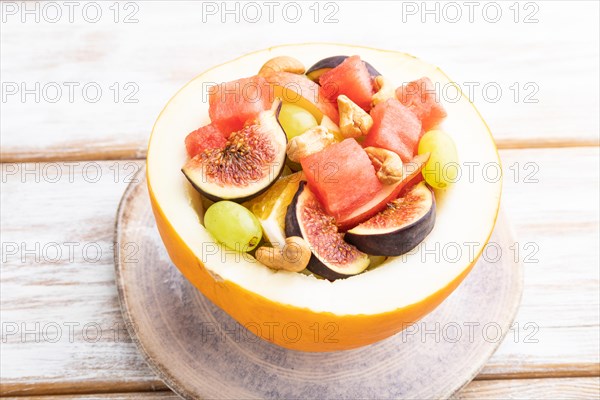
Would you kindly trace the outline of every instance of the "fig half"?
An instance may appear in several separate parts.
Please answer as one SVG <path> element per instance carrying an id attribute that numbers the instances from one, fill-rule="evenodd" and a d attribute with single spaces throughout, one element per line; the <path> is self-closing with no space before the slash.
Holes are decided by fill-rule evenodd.
<path id="1" fill-rule="evenodd" d="M 255 120 L 246 124 L 242 130 L 232 133 L 223 147 L 205 150 L 188 161 L 181 170 L 196 190 L 212 201 L 228 200 L 239 202 L 248 200 L 260 194 L 270 187 L 280 176 L 285 166 L 287 137 L 277 118 L 282 104 L 281 99 L 276 99 L 270 110 L 261 112 Z"/>
<path id="2" fill-rule="evenodd" d="M 308 242 L 312 252 L 307 269 L 316 274 L 331 281 L 361 273 L 369 266 L 370 260 L 368 256 L 344 240 L 344 235 L 339 232 L 334 218 L 326 214 L 320 203 L 308 187 L 305 181 L 301 181 L 298 189 L 291 203 L 288 207 L 285 220 L 285 232 L 287 237 L 294 236 L 300 236 Z"/>
<path id="3" fill-rule="evenodd" d="M 432 190 L 422 181 L 407 191 L 405 195 L 387 204 L 385 209 L 361 224 L 346 232 L 345 239 L 358 249 L 371 255 L 386 256 L 399 256 L 411 250 L 424 240 L 434 227 L 435 221 L 435 200 Z"/>

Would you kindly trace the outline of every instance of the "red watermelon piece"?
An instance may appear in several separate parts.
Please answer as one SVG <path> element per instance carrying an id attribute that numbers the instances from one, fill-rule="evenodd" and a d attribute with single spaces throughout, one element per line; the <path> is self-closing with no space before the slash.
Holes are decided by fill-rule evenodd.
<path id="1" fill-rule="evenodd" d="M 370 114 L 373 119 L 373 125 L 363 143 L 365 147 L 370 146 L 384 148 L 396 152 L 401 158 L 403 162 L 407 162 L 411 160 L 416 152 L 421 132 L 421 122 L 410 109 L 406 107 L 397 100 L 392 98 L 378 104 L 372 109 Z"/>
<path id="2" fill-rule="evenodd" d="M 212 123 L 202 127 L 192 132 L 186 137 L 185 142 L 187 152 L 190 158 L 192 158 L 197 155 L 208 149 L 225 147 L 226 142 L 226 138 L 216 126 Z"/>
<path id="3" fill-rule="evenodd" d="M 365 110 L 369 110 L 372 98 L 374 92 L 372 79 L 366 66 L 359 56 L 351 56 L 346 59 L 339 65 L 323 74 L 319 79 L 320 84 L 326 97 L 335 102 L 338 96 L 343 94 L 350 98 L 351 100 Z"/>
<path id="4" fill-rule="evenodd" d="M 261 112 L 267 110 L 271 106 L 272 100 L 270 94 L 270 87 L 264 78 L 260 76 L 253 76 L 248 78 L 244 78 L 237 80 L 216 85 L 209 89 L 209 115 L 212 122 L 227 137 L 232 133 L 242 129 L 246 121 L 253 119 Z"/>
<path id="5" fill-rule="evenodd" d="M 426 131 L 439 124 L 447 115 L 436 93 L 434 84 L 429 78 L 425 77 L 409 83 L 396 89 L 396 96 L 400 102 L 410 109 L 420 120 L 424 131 Z"/>
<path id="6" fill-rule="evenodd" d="M 338 219 L 342 219 L 358 207 L 366 203 L 380 190 L 382 186 L 370 161 L 368 156 L 362 147 L 353 139 L 347 139 L 341 142 L 333 144 L 324 149 L 301 160 L 302 167 L 310 187 L 320 200 L 328 214 Z"/>

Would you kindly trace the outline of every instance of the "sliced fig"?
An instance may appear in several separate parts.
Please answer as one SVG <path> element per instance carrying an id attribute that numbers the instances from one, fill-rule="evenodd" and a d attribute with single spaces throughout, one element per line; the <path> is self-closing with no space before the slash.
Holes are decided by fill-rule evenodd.
<path id="1" fill-rule="evenodd" d="M 334 218 L 326 214 L 316 197 L 310 190 L 303 180 L 287 210 L 285 222 L 285 230 L 286 236 L 299 236 L 304 238 L 311 247 L 312 253 L 307 269 L 314 273 L 332 281 L 337 279 L 344 278 L 361 273 L 369 266 L 370 260 L 367 254 L 360 251 L 355 247 L 344 241 L 343 234 L 339 232 Z"/>
<path id="2" fill-rule="evenodd" d="M 270 110 L 261 112 L 254 121 L 247 123 L 242 130 L 232 133 L 223 147 L 208 149 L 189 160 L 181 170 L 196 190 L 212 201 L 226 200 L 240 202 L 248 200 L 262 193 L 276 181 L 285 167 L 287 136 L 278 121 L 277 116 L 281 107 L 281 100 L 277 99 Z"/>
<path id="3" fill-rule="evenodd" d="M 383 186 L 381 190 L 373 196 L 371 200 L 365 204 L 357 208 L 351 213 L 340 218 L 337 221 L 338 226 L 341 231 L 345 231 L 356 226 L 361 223 L 367 220 L 385 208 L 387 204 L 397 198 L 404 188 L 409 187 L 413 184 L 422 179 L 422 170 L 429 158 L 429 153 L 415 156 L 411 161 L 403 165 L 403 178 L 399 181 L 393 184 Z"/>
<path id="4" fill-rule="evenodd" d="M 404 196 L 388 203 L 385 209 L 373 217 L 352 229 L 346 232 L 345 239 L 362 251 L 372 255 L 387 256 L 399 256 L 411 250 L 424 240 L 434 227 L 435 221 L 435 200 L 432 190 L 422 181 L 406 192 Z"/>
<path id="5" fill-rule="evenodd" d="M 320 76 L 331 69 L 335 68 L 348 58 L 348 56 L 341 55 L 339 56 L 335 56 L 329 57 L 322 59 L 317 62 L 306 71 L 307 77 L 313 81 L 318 83 Z M 363 61 L 369 73 L 373 78 L 381 75 L 372 65 L 365 61 Z"/>

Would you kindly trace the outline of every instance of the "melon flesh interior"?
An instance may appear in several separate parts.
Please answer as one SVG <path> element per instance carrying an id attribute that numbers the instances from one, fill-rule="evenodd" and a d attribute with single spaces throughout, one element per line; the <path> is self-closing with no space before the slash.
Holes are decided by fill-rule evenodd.
<path id="1" fill-rule="evenodd" d="M 443 86 L 451 84 L 449 78 L 437 68 L 409 55 L 359 47 L 323 44 L 309 44 L 278 47 L 254 53 L 203 73 L 179 91 L 162 112 L 155 125 L 148 149 L 147 172 L 150 189 L 166 217 L 185 243 L 212 274 L 273 301 L 319 312 L 330 312 L 338 315 L 375 314 L 391 311 L 417 303 L 446 286 L 469 267 L 482 250 L 492 232 L 498 211 L 501 189 L 501 176 L 495 177 L 500 167 L 497 151 L 486 124 L 465 96 L 453 103 L 442 100 L 448 115 L 440 127 L 454 138 L 461 165 L 466 162 L 477 163 L 471 178 L 464 167 L 462 177 L 446 192 L 436 192 L 437 218 L 433 231 L 411 254 L 390 259 L 374 270 L 352 277 L 332 282 L 304 274 L 270 270 L 247 255 L 241 255 L 217 245 L 201 223 L 203 214 L 199 197 L 180 171 L 187 158 L 184 142 L 186 135 L 198 127 L 209 123 L 207 103 L 203 103 L 207 83 L 217 83 L 234 80 L 254 73 L 270 58 L 282 55 L 294 56 L 308 66 L 323 58 L 338 54 L 357 54 L 370 63 L 397 86 L 426 76 Z M 430 254 L 437 249 L 440 256 Z"/>

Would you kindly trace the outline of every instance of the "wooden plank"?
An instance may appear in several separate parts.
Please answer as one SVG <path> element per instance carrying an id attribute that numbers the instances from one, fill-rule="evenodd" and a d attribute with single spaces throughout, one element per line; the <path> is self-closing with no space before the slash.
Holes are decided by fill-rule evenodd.
<path id="1" fill-rule="evenodd" d="M 0 394 L 42 394 L 103 391 L 115 384 L 122 391 L 133 391 L 164 387 L 145 364 L 125 331 L 116 295 L 113 260 L 113 225 L 117 205 L 131 175 L 142 164 L 138 161 L 117 162 L 2 165 L 2 270 L 1 291 L 2 349 Z"/>
<path id="2" fill-rule="evenodd" d="M 93 144 L 91 148 L 89 143 L 82 141 L 72 142 L 63 145 L 52 147 L 53 146 L 37 149 L 33 149 L 28 145 L 22 146 L 18 145 L 5 152 L 0 152 L 0 162 L 13 163 L 68 161 L 117 160 L 126 160 L 145 159 L 147 150 L 144 143 L 118 143 L 110 140 L 105 143 L 98 141 Z"/>
<path id="3" fill-rule="evenodd" d="M 558 399 L 597 399 L 600 395 L 600 378 L 555 379 L 531 379 L 509 380 L 479 381 L 474 381 L 458 393 L 454 398 L 458 400 L 464 400 L 488 398 L 497 399 L 511 399 L 515 398 L 526 399 L 547 399 L 551 400 Z"/>
<path id="4" fill-rule="evenodd" d="M 88 23 L 77 12 L 71 24 L 65 15 L 58 23 L 36 22 L 30 15 L 23 24 L 20 13 L 8 15 L 2 27 L 2 58 L 0 66 L 7 94 L 1 105 L 2 157 L 3 161 L 74 160 L 140 158 L 145 154 L 147 139 L 155 119 L 166 102 L 179 88 L 201 71 L 256 49 L 266 48 L 276 43 L 323 40 L 357 43 L 412 53 L 443 68 L 475 103 L 491 127 L 500 147 L 594 146 L 599 144 L 598 98 L 599 74 L 597 22 L 598 2 L 571 2 L 568 9 L 555 2 L 536 2 L 538 23 L 521 23 L 533 10 L 520 10 L 519 23 L 514 23 L 514 11 L 508 8 L 512 3 L 501 3 L 503 17 L 499 23 L 486 23 L 478 9 L 473 24 L 467 20 L 468 10 L 462 9 L 463 19 L 457 23 L 421 23 L 421 11 L 414 15 L 403 14 L 403 2 L 378 2 L 379 18 L 364 19 L 364 4 L 357 2 L 338 2 L 337 24 L 323 23 L 326 10 L 322 10 L 317 25 L 306 2 L 300 22 L 287 23 L 278 10 L 272 24 L 267 21 L 267 9 L 259 23 L 235 22 L 230 14 L 222 24 L 220 14 L 206 17 L 201 2 L 134 2 L 139 9 L 121 9 L 120 21 L 133 11 L 138 23 L 115 23 L 111 3 L 102 3 L 102 18 L 96 23 Z M 36 103 L 35 94 L 27 94 L 21 89 L 34 89 L 38 82 L 40 98 Z M 53 103 L 57 84 L 63 96 Z M 96 86 L 103 92 L 98 101 L 94 103 Z M 72 98 L 66 82 L 74 82 Z M 451 100 L 455 94 L 448 92 L 445 96 Z M 23 51 L 22 43 L 28 43 L 27 51 Z M 565 77 L 576 77 L 563 84 Z M 189 40 L 207 37 L 211 40 Z M 498 87 L 502 96 L 495 95 Z"/>
<path id="5" fill-rule="evenodd" d="M 509 211 L 519 243 L 520 257 L 525 266 L 525 288 L 519 313 L 515 322 L 515 329 L 511 331 L 503 344 L 481 373 L 480 377 L 530 377 L 556 375 L 594 376 L 600 374 L 598 359 L 600 294 L 598 289 L 600 280 L 598 242 L 600 242 L 598 226 L 599 182 L 599 149 L 592 148 L 583 150 L 564 149 L 548 150 L 513 150 L 501 152 L 505 176 L 503 206 Z M 578 357 L 571 357 L 574 351 Z"/>
<path id="6" fill-rule="evenodd" d="M 98 400 L 105 399 L 118 400 L 141 399 L 174 400 L 178 400 L 182 399 L 171 391 L 162 391 L 154 392 L 146 391 L 144 392 L 118 393 L 98 393 L 86 395 L 77 394 L 69 395 L 56 395 L 17 397 L 7 397 L 6 400 Z"/>
<path id="7" fill-rule="evenodd" d="M 456 400 L 472 400 L 485 398 L 504 399 L 513 398 L 558 399 L 582 399 L 587 398 L 591 399 L 600 397 L 600 382 L 598 378 L 555 378 L 553 379 L 519 379 L 505 380 L 473 381 L 452 398 Z M 180 398 L 170 391 L 160 391 L 158 392 L 113 393 L 105 394 L 73 395 L 10 397 L 6 400 L 89 400 L 112 399 L 118 400 L 143 399 L 175 400 Z"/>
<path id="8" fill-rule="evenodd" d="M 1 292 L 2 347 L 0 395 L 28 394 L 91 393 L 109 388 L 114 391 L 138 391 L 164 387 L 144 363 L 125 333 L 116 296 L 111 245 L 115 211 L 129 175 L 142 164 L 139 160 L 71 163 L 2 164 L 1 218 L 3 250 Z M 548 376 L 598 376 L 599 348 L 598 300 L 599 296 L 598 258 L 598 148 L 574 148 L 569 149 L 521 150 L 501 151 L 505 172 L 504 206 L 521 243 L 534 242 L 540 247 L 535 256 L 540 262 L 525 262 L 525 290 L 519 317 L 519 339 L 515 341 L 512 332 L 482 372 L 480 378 Z M 525 162 L 535 162 L 540 172 L 529 178 L 538 178 L 540 183 L 525 183 L 522 173 L 516 183 L 509 168 L 518 162 L 523 173 Z M 540 329 L 533 337 L 539 343 L 525 343 L 525 336 L 532 333 L 531 327 L 524 327 L 529 322 L 536 324 Z M 63 172 L 58 182 L 50 167 L 60 165 Z M 54 261 L 56 248 L 56 242 L 63 256 Z M 73 260 L 69 256 L 69 245 L 73 248 Z M 99 258 L 94 251 L 99 248 L 103 251 Z M 71 333 L 68 326 L 78 322 Z M 97 179 L 97 165 L 101 176 Z M 22 252 L 33 249 L 33 254 Z M 62 335 L 56 340 L 57 330 Z M 100 327 L 102 334 L 96 339 Z"/>
<path id="9" fill-rule="evenodd" d="M 536 148 L 557 148 L 580 147 L 596 147 L 600 145 L 600 142 L 596 139 L 592 138 L 574 139 L 550 139 L 530 138 L 532 139 L 510 138 L 506 139 L 500 138 L 496 138 L 496 144 L 499 149 L 513 149 Z"/>

